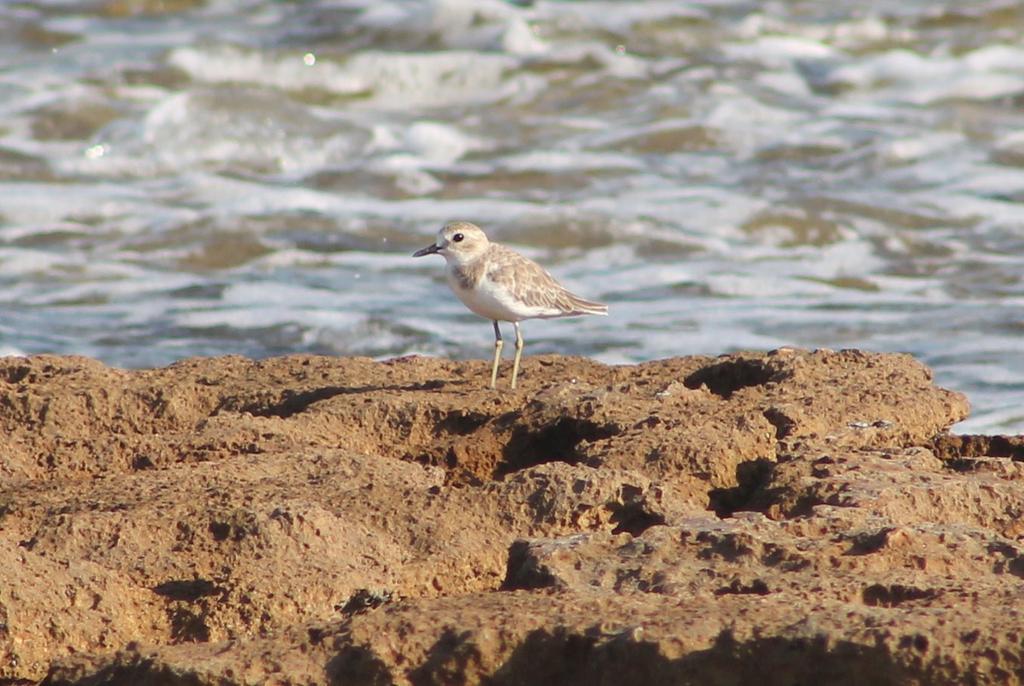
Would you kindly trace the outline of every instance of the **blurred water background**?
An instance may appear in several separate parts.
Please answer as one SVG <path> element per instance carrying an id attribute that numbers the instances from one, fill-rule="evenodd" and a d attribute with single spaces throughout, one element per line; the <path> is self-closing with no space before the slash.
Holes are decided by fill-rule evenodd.
<path id="1" fill-rule="evenodd" d="M 938 383 L 968 393 L 975 410 L 963 431 L 1024 432 L 1024 5 L 1017 0 L 972 0 L 605 2 L 458 0 L 4 0 L 0 5 L 0 353 L 83 353 L 125 367 L 164 365 L 186 356 L 238 353 L 257 357 L 296 352 L 388 357 L 410 353 L 487 358 L 492 330 L 446 291 L 440 258 L 410 259 L 448 219 L 468 219 L 538 260 L 579 293 L 611 303 L 611 317 L 526 323 L 527 353 L 578 353 L 616 364 L 673 355 L 798 346 L 911 352 L 935 369 Z"/>

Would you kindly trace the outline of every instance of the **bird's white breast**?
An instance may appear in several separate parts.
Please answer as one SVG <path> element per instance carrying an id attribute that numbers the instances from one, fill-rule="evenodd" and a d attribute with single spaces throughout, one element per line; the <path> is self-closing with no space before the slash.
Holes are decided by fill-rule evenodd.
<path id="1" fill-rule="evenodd" d="M 550 315 L 547 308 L 528 306 L 518 300 L 508 286 L 494 281 L 485 273 L 473 288 L 463 288 L 453 269 L 449 268 L 446 273 L 449 286 L 464 304 L 472 311 L 480 316 L 493 320 L 514 322 L 529 318 Z"/>

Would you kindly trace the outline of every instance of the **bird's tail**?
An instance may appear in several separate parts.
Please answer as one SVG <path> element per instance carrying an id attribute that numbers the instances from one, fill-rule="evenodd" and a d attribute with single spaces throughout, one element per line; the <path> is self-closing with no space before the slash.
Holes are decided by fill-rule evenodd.
<path id="1" fill-rule="evenodd" d="M 569 292 L 569 300 L 572 306 L 572 315 L 608 315 L 608 306 L 602 303 L 585 299 Z"/>

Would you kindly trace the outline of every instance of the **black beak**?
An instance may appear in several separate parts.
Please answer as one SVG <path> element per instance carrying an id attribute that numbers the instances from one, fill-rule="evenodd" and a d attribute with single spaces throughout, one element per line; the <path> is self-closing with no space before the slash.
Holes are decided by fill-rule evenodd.
<path id="1" fill-rule="evenodd" d="M 431 244 L 431 245 L 417 251 L 411 256 L 415 257 L 419 257 L 439 252 L 440 248 L 435 244 Z"/>

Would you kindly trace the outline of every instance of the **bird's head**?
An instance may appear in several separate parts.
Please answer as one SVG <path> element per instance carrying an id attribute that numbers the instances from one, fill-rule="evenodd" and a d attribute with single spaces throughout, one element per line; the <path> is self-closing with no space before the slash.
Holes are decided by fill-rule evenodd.
<path id="1" fill-rule="evenodd" d="M 466 221 L 453 221 L 448 223 L 440 230 L 434 243 L 414 253 L 414 258 L 435 253 L 443 255 L 447 261 L 462 264 L 473 261 L 487 250 L 489 242 L 485 234 L 478 226 Z"/>

